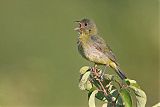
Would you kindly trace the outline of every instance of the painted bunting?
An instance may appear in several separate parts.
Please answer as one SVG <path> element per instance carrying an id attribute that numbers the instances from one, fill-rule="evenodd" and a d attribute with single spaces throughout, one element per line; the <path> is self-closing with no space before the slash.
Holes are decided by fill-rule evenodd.
<path id="1" fill-rule="evenodd" d="M 80 25 L 75 29 L 78 33 L 78 42 L 77 40 L 78 49 L 79 53 L 86 59 L 90 61 L 95 63 L 96 66 L 97 64 L 106 65 L 108 67 L 109 67 L 113 68 L 122 80 L 127 78 L 123 72 L 121 71 L 119 66 L 116 60 L 115 56 L 110 48 L 105 42 L 103 38 L 102 38 L 98 35 L 98 31 L 96 25 L 93 20 L 87 19 L 83 19 L 79 21 L 75 21 Z"/>

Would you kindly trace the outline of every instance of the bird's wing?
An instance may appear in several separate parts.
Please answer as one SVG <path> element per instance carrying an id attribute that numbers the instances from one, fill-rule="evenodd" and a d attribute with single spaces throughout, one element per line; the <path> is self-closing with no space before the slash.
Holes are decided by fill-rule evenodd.
<path id="1" fill-rule="evenodd" d="M 92 38 L 90 39 L 94 42 L 92 42 L 94 47 L 98 50 L 106 54 L 106 56 L 112 60 L 112 61 L 116 62 L 116 58 L 111 49 L 105 42 L 103 39 L 104 38 L 99 37 L 101 36 L 94 35 L 90 37 Z"/>

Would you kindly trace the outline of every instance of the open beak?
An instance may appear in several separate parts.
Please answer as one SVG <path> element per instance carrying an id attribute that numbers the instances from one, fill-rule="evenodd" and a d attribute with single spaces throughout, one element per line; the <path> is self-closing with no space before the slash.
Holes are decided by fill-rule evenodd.
<path id="1" fill-rule="evenodd" d="M 74 30 L 79 32 L 81 28 L 80 27 L 76 27 Z M 80 24 L 80 21 L 73 21 L 76 23 Z"/>

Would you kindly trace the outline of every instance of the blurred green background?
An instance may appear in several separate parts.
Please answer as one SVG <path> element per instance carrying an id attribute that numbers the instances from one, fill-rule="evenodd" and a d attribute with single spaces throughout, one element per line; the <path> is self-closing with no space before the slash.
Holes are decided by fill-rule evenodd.
<path id="1" fill-rule="evenodd" d="M 78 54 L 76 45 L 77 33 L 73 30 L 75 26 L 74 20 L 79 20 L 85 17 L 93 19 L 97 24 L 100 34 L 108 43 L 116 55 L 121 67 L 127 74 L 129 78 L 134 79 L 138 82 L 146 93 L 148 98 L 147 107 L 150 107 L 160 100 L 159 95 L 158 70 L 159 63 L 158 62 L 158 0 L 100 0 L 33 0 L 0 0 L 0 106 L 3 107 L 88 107 L 87 93 L 78 89 L 79 69 L 85 65 L 92 65 L 87 61 L 85 60 Z"/>

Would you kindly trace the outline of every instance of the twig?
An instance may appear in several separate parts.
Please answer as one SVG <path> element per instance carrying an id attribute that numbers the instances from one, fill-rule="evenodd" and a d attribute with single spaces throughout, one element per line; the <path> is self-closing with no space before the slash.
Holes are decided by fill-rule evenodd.
<path id="1" fill-rule="evenodd" d="M 94 69 L 92 69 L 96 77 L 96 79 L 99 83 L 105 95 L 108 96 L 108 95 L 103 85 L 98 77 L 100 75 L 97 74 L 97 70 L 95 66 Z"/>

